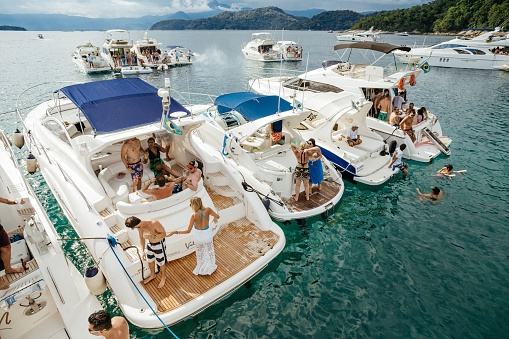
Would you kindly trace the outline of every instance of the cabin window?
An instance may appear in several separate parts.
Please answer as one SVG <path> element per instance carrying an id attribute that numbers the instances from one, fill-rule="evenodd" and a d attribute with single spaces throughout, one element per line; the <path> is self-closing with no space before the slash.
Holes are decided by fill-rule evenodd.
<path id="1" fill-rule="evenodd" d="M 468 46 L 457 44 L 440 44 L 442 45 L 438 45 L 431 48 L 434 49 L 440 49 L 457 48 L 465 48 Z"/>
<path id="2" fill-rule="evenodd" d="M 485 55 L 486 53 L 482 51 L 481 50 L 468 48 L 467 50 L 471 52 L 472 54 L 477 55 Z"/>
<path id="3" fill-rule="evenodd" d="M 294 89 L 303 91 L 320 92 L 328 92 L 339 93 L 343 91 L 341 88 L 331 85 L 298 78 L 293 78 L 283 83 L 283 86 L 290 89 Z"/>
<path id="4" fill-rule="evenodd" d="M 459 54 L 471 54 L 471 53 L 465 50 L 458 49 L 454 49 L 454 51 L 455 51 Z"/>

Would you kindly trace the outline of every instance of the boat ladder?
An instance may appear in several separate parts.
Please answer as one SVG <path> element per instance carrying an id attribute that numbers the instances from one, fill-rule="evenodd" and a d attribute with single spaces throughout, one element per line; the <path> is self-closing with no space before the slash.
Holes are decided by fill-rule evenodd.
<path id="1" fill-rule="evenodd" d="M 450 155 L 451 153 L 450 149 L 441 141 L 439 137 L 429 130 L 429 128 L 424 128 L 423 133 L 439 150 L 443 153 L 447 155 Z"/>

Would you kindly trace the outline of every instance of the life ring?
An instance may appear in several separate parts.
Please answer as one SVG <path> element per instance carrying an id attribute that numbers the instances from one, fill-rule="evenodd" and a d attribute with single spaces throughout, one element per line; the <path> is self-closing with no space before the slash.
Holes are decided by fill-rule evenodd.
<path id="1" fill-rule="evenodd" d="M 415 80 L 415 76 L 413 73 L 411 76 L 410 74 L 409 82 L 410 86 L 415 86 L 416 82 Z"/>
<path id="2" fill-rule="evenodd" d="M 398 89 L 401 91 L 405 90 L 404 89 L 405 80 L 406 79 L 402 78 L 398 81 Z"/>

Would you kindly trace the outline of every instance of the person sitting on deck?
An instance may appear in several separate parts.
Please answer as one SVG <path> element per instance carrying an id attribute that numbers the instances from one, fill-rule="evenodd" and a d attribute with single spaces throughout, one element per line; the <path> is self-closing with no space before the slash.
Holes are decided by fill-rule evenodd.
<path id="1" fill-rule="evenodd" d="M 362 143 L 358 130 L 358 126 L 354 125 L 352 125 L 352 127 L 348 130 L 347 135 L 347 141 L 348 145 L 352 147 L 356 145 L 358 145 Z"/>
<path id="2" fill-rule="evenodd" d="M 142 199 L 141 202 L 147 202 L 164 199 L 171 196 L 174 192 L 174 189 L 176 184 L 176 180 L 169 177 L 169 182 L 166 182 L 166 179 L 164 175 L 160 173 L 154 178 L 149 181 L 142 189 L 143 193 L 152 196 L 147 198 Z M 149 188 L 153 183 L 157 183 L 158 187 L 153 188 Z"/>
<path id="3" fill-rule="evenodd" d="M 415 111 L 413 108 L 407 116 L 405 116 L 399 123 L 400 127 L 404 134 L 408 135 L 413 143 L 415 143 L 416 139 L 416 137 L 412 125 L 413 127 L 413 120 L 415 116 Z"/>
<path id="4" fill-rule="evenodd" d="M 273 144 L 280 144 L 281 141 L 283 136 L 282 130 L 283 128 L 283 124 L 282 120 L 281 120 L 273 122 L 270 126 L 271 130 L 271 136 Z"/>
<path id="5" fill-rule="evenodd" d="M 176 177 L 178 176 L 169 166 L 165 164 L 161 157 L 160 151 L 166 152 L 166 149 L 161 146 L 160 144 L 156 143 L 154 137 L 150 137 L 148 140 L 148 147 L 145 152 L 145 158 L 148 157 L 150 168 L 156 177 L 160 173 L 166 174 L 170 174 Z"/>
<path id="6" fill-rule="evenodd" d="M 188 188 L 196 192 L 198 188 L 198 184 L 202 178 L 202 171 L 198 167 L 199 165 L 197 161 L 191 161 L 187 166 L 188 168 L 184 170 L 184 174 L 180 177 L 175 180 L 175 187 L 172 193 L 177 193 Z"/>

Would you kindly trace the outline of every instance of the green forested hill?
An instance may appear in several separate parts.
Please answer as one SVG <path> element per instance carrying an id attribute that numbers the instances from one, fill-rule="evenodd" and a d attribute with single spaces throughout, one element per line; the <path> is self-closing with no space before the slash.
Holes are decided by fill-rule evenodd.
<path id="1" fill-rule="evenodd" d="M 434 32 L 455 32 L 466 28 L 485 27 L 496 27 L 509 18 L 509 0 L 436 0 L 426 4 L 405 9 L 380 12 L 361 18 L 354 26 L 354 28 L 363 29 L 367 29 L 373 25 L 377 29 L 391 31 L 407 31 Z"/>
<path id="2" fill-rule="evenodd" d="M 23 27 L 13 26 L 5 25 L 1 25 L 0 27 L 0 31 L 25 31 L 27 30 Z"/>

